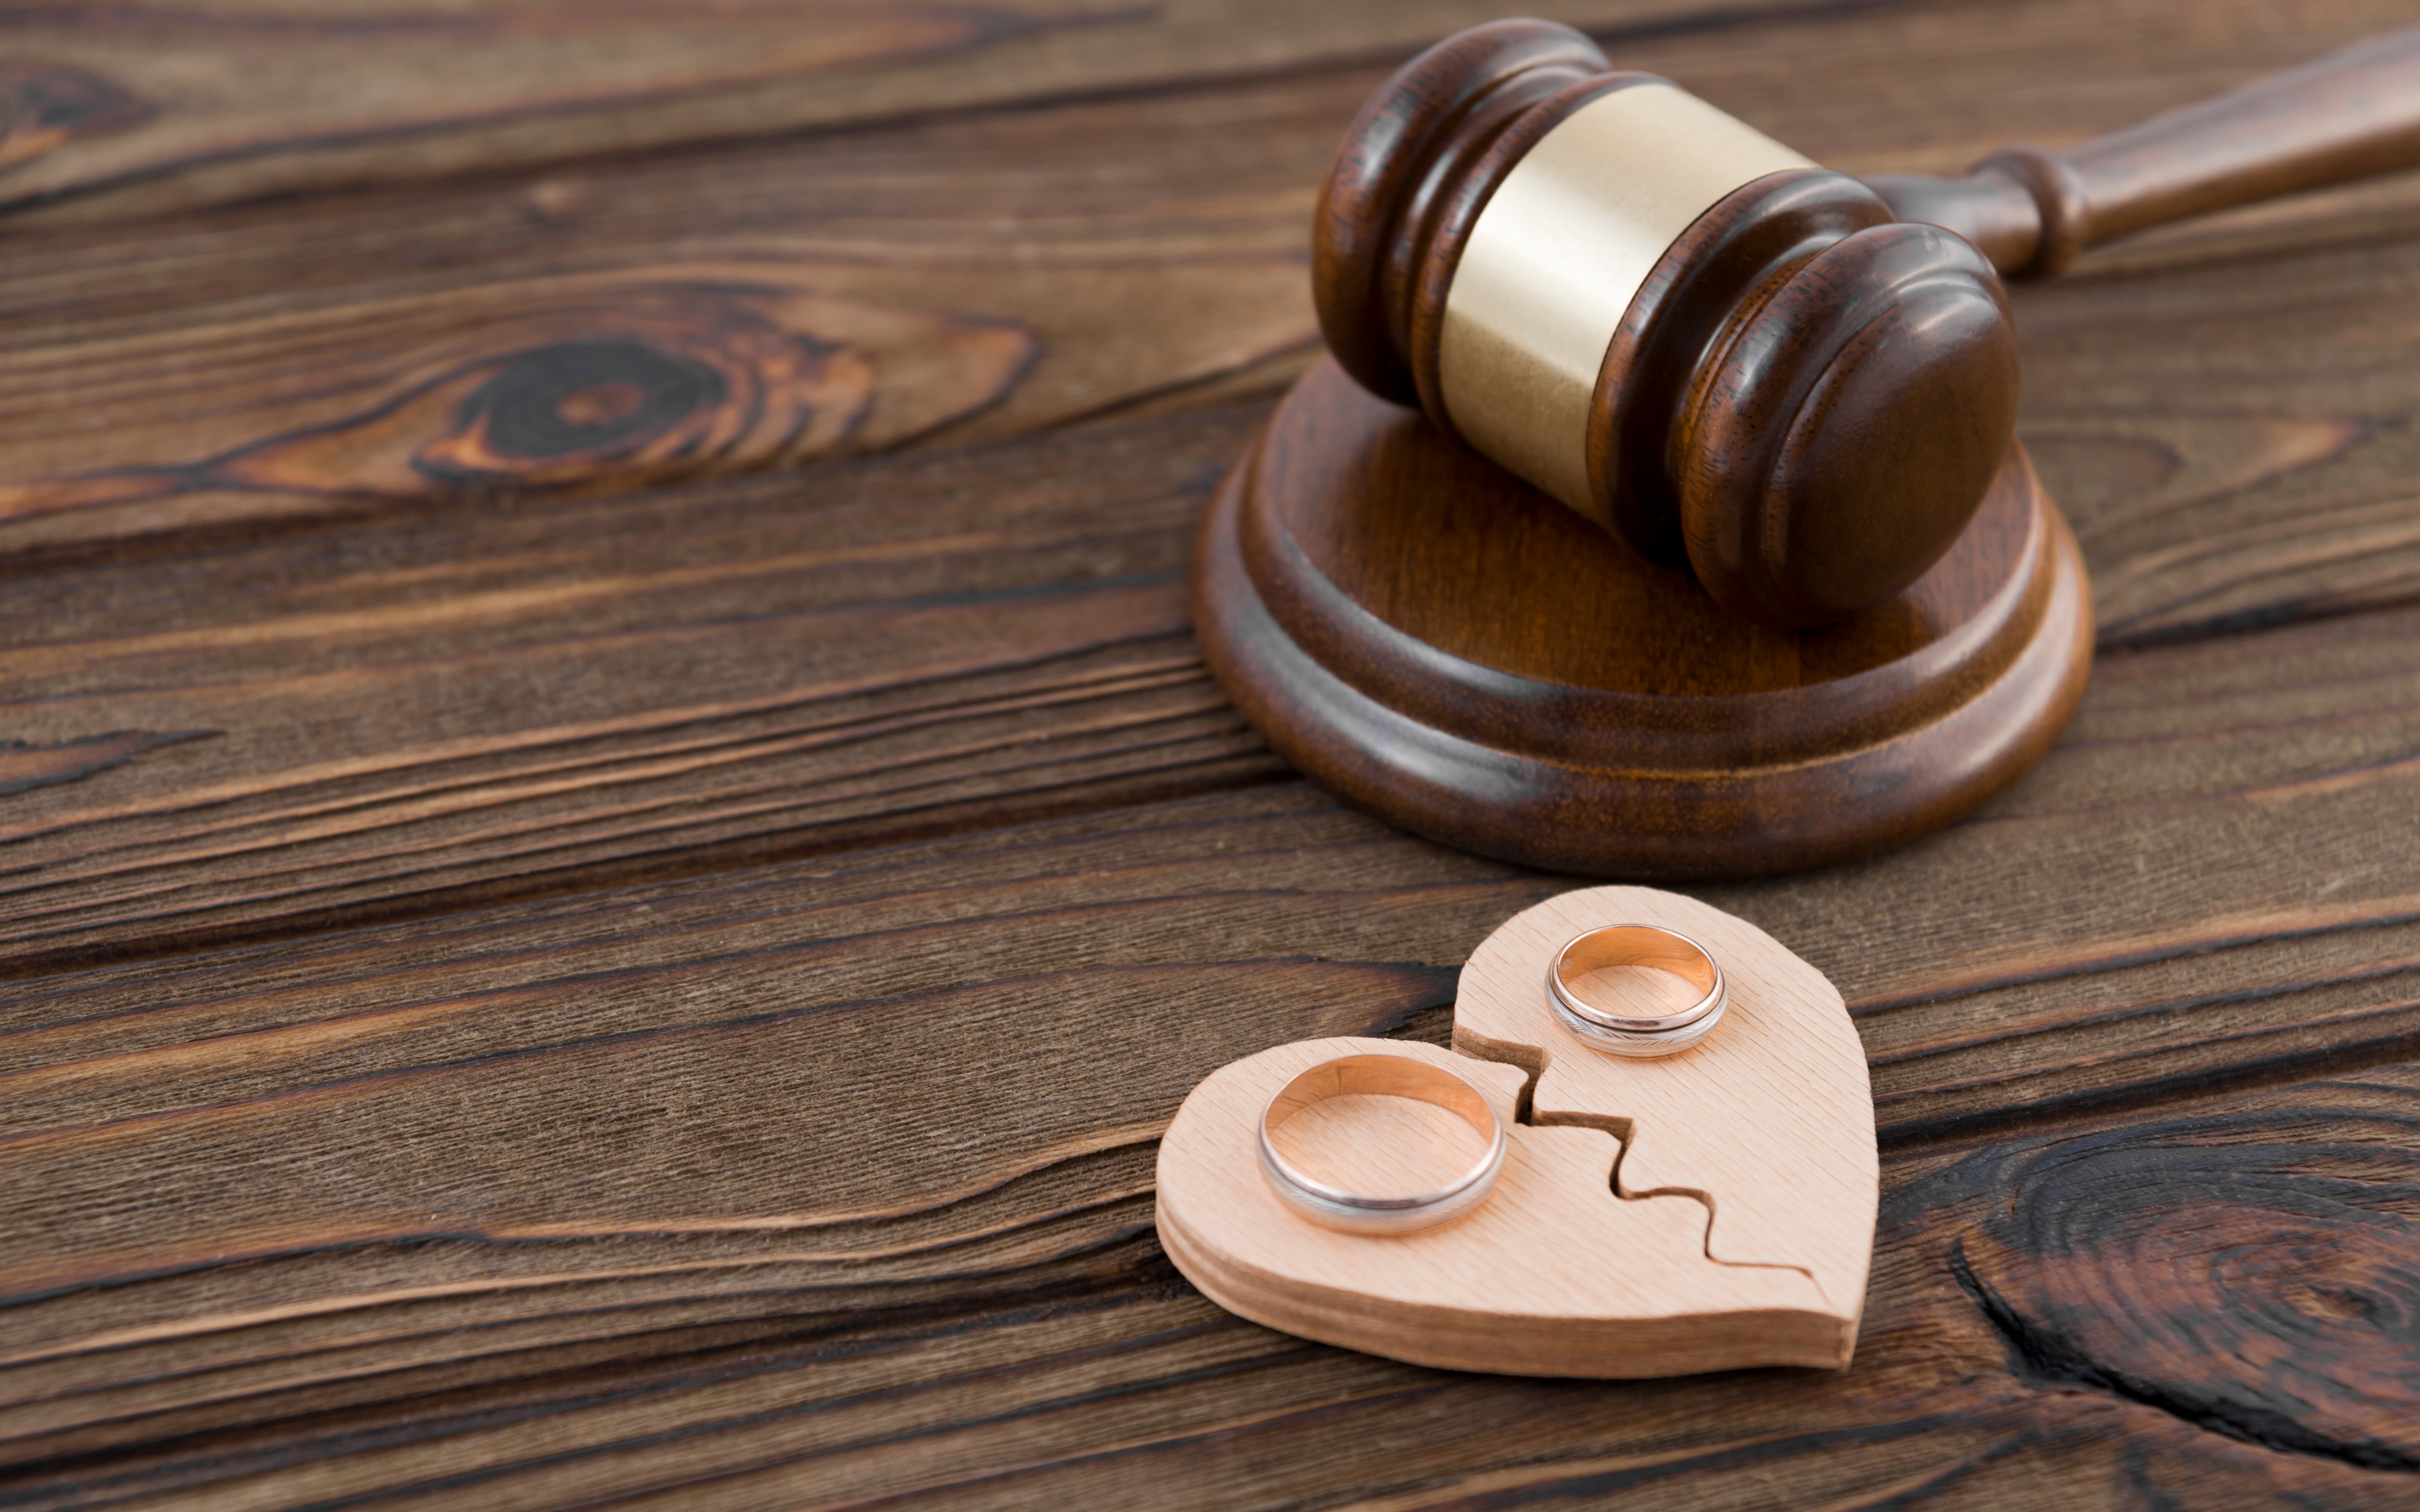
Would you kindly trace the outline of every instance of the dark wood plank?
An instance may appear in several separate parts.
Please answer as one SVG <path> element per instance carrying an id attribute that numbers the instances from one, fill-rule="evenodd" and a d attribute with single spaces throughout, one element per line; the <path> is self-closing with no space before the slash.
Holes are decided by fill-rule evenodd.
<path id="1" fill-rule="evenodd" d="M 1667 1382 L 1548 1382 L 1431 1372 L 1301 1343 L 1227 1317 L 1191 1293 L 1141 1238 L 1112 1240 L 1080 1262 L 997 1263 L 893 1288 L 889 1298 L 770 1284 L 744 1300 L 745 1317 L 712 1325 L 626 1309 L 627 1336 L 436 1364 L 394 1348 L 380 1374 L 269 1388 L 241 1403 L 242 1427 L 194 1440 L 213 1414 L 188 1409 L 18 1440 L 6 1483 L 16 1504 L 69 1508 L 213 1492 L 261 1507 L 366 1496 L 449 1505 L 521 1505 L 648 1493 L 681 1507 L 852 1503 L 905 1494 L 945 1504 L 1249 1505 L 1341 1499 L 1388 1507 L 1549 1504 L 1750 1507 L 1867 1506 L 1943 1496 L 1956 1505 L 2036 1505 L 2046 1488 L 2080 1505 L 2398 1505 L 2420 1469 L 2410 1295 L 2420 1277 L 2418 1069 L 2384 1067 L 2366 1074 L 1887 1161 L 1877 1267 L 1857 1363 L 1846 1373 L 1746 1372 Z"/>
<path id="2" fill-rule="evenodd" d="M 2114 271 L 2020 300 L 2028 394 L 2021 429 L 2093 562 L 2103 644 L 2150 642 L 2411 598 L 2420 580 L 2413 522 L 2420 466 L 2408 419 L 2420 377 L 2411 343 L 2382 338 L 2381 294 L 2411 285 L 2420 245 L 2408 232 L 2348 243 L 2311 242 L 2208 265 Z M 2392 295 L 2392 321 L 2407 319 Z"/>
<path id="3" fill-rule="evenodd" d="M 1304 261 L 1312 186 L 1383 64 L 1282 72 L 1244 82 L 896 119 L 861 129 L 493 171 L 172 213 L 129 206 L 107 220 L 19 214 L 0 257 L 0 310 L 15 338 L 0 367 L 1 554 L 208 526 L 473 503 L 501 493 L 641 486 L 926 442 L 1010 435 L 1251 373 L 1281 379 L 1313 341 Z M 2395 23 L 2403 8 L 2386 2 L 2291 10 L 2234 0 L 2181 17 L 2164 0 L 2031 0 L 2014 7 L 1854 6 L 1612 33 L 1617 62 L 1664 71 L 1810 154 L 1852 171 L 1957 167 L 2012 136 L 2071 141 Z M 2096 329 L 2124 311 L 2129 335 L 2029 349 L 2030 435 L 2084 431 L 2040 454 L 2053 485 L 2098 521 L 2188 455 L 2179 487 L 2226 495 L 2315 457 L 2335 464 L 2312 486 L 2338 492 L 2403 475 L 2400 376 L 2362 390 L 2356 414 L 2259 410 L 2264 427 L 2211 423 L 2247 405 L 2170 347 L 2200 349 L 2247 295 L 2310 284 L 2304 305 L 2257 328 L 2297 370 L 2346 372 L 2349 288 L 2391 327 L 2409 281 L 2373 274 L 2404 266 L 2418 190 L 2407 183 L 2385 201 L 2328 199 L 2288 213 L 2299 256 L 2332 238 L 2404 231 L 2353 264 L 2216 269 L 2145 324 L 2131 282 L 2102 296 L 2048 290 L 2020 311 L 2024 329 Z M 1350 8 L 1271 30 L 1258 10 L 1183 24 L 1137 13 L 1083 37 L 1177 24 L 1205 66 L 1237 47 L 1275 61 L 1325 56 L 1318 36 L 1363 36 L 1387 55 L 1451 19 L 1422 8 Z M 702 12 L 697 30 L 743 36 L 770 11 Z M 2145 397 L 2129 372 L 2165 351 L 2161 389 Z M 2346 403 L 2343 384 L 2288 396 L 2296 406 Z M 417 45 L 408 25 L 358 56 Z M 539 27 L 513 44 L 561 48 L 565 35 Z M 2252 245 L 2274 250 L 2281 224 L 2272 211 Z M 2205 235 L 2176 257 L 2226 257 Z M 262 45 L 307 45 L 301 22 Z M 851 25 L 879 30 L 883 12 L 847 11 Z M 654 10 L 613 20 L 637 37 Z M 442 25 L 425 46 L 464 45 Z"/>
<path id="4" fill-rule="evenodd" d="M 363 195 L 158 226 L 96 254 L 88 228 L 53 234 L 91 273 L 19 288 L 26 338 L 0 405 L 0 544 L 20 550 L 215 526 L 480 505 L 504 495 L 622 489 L 892 448 L 941 432 L 959 441 L 1021 432 L 1250 367 L 1311 339 L 1293 202 L 1319 171 L 1337 100 L 1278 86 L 1247 102 L 1247 141 L 1186 176 L 1167 172 L 1156 145 L 1229 114 L 1217 97 L 1104 104 L 1057 111 L 1042 122 L 997 118 L 654 164 L 634 179 L 531 179 L 418 196 Z M 52 420 L 65 408 L 90 423 L 65 433 Z"/>
<path id="5" fill-rule="evenodd" d="M 2407 1044 L 2420 1021 L 2420 978 L 2409 974 L 2405 931 L 2420 913 L 2420 884 L 2407 842 L 2420 815 L 2412 752 L 2415 617 L 2407 610 L 2102 657 L 2079 714 L 2052 757 L 1973 818 L 1932 844 L 1777 888 L 1710 892 L 1791 938 L 1823 939 L 1818 958 L 1851 999 L 1876 1066 L 1877 1105 L 1904 1136 L 2017 1106 L 2187 1090 L 2206 1076 Z"/>
<path id="6" fill-rule="evenodd" d="M 396 0 L 371 10 L 339 0 L 305 0 L 271 8 L 202 0 L 174 7 L 22 8 L 7 19 L 13 52 L 30 59 L 1 80 L 11 107 L 0 164 L 9 176 L 0 210 L 105 195 L 114 210 L 432 175 L 965 109 L 970 106 L 1247 75 L 1342 58 L 1386 58 L 1493 13 L 1469 0 L 1291 6 L 1139 7 L 1104 0 L 999 0 L 970 5 L 746 1 L 704 8 L 648 0 L 602 8 L 539 0 L 467 8 L 424 0 Z M 1554 8 L 1575 23 L 1652 35 L 1735 24 L 1737 12 L 1706 0 L 1584 0 Z M 1825 10 L 1837 0 L 1765 0 L 1761 15 Z"/>
<path id="7" fill-rule="evenodd" d="M 622 499 L 533 501 L 71 567 L 23 578 L 0 610 L 0 685 L 27 771 L 84 773 L 0 799 L 0 940 L 14 973 L 96 950 L 153 949 L 812 852 L 1271 778 L 1279 770 L 1206 678 L 1187 630 L 1182 577 L 1194 514 L 1258 410 L 1125 423 L 1001 446 Z M 2401 614 L 2314 623 L 2248 667 L 2235 647 L 2107 659 L 2062 755 L 2006 803 L 2046 806 L 2025 825 L 2038 855 L 2101 874 L 2105 835 L 2128 832 L 2167 869 L 2211 866 L 2193 840 L 2228 792 L 2248 815 L 2293 816 L 2189 911 L 2195 921 L 2233 912 L 2232 935 L 2188 928 L 2191 947 L 2376 917 L 2408 892 L 2376 826 L 2401 823 L 2412 691 Z M 2069 939 L 2059 919 L 1977 958 L 1974 981 L 2054 970 L 2036 951 L 2165 952 L 2181 874 L 2164 885 L 2115 885 L 2095 931 Z M 2164 509 L 2102 577 L 2207 549 L 2203 510 Z M 1980 898 L 2007 874 L 1957 856 L 1926 891 Z M 2383 552 L 2338 562 L 2354 587 L 2394 569 Z M 143 751 L 113 765 L 81 763 L 96 740 Z M 2331 881 L 2341 914 L 2289 900 Z"/>
<path id="8" fill-rule="evenodd" d="M 856 1308 L 933 1275 L 1108 1252 L 1143 1223 L 1151 1139 L 1193 1080 L 1240 1052 L 1323 1032 L 1441 1033 L 1455 965 L 1501 917 L 1559 885 L 1397 835 L 1294 783 L 851 855 L 218 951 L 47 972 L 17 982 L 5 1039 L 7 1332 L 26 1429 L 113 1434 L 112 1422 L 377 1373 L 394 1349 L 414 1366 L 744 1317 L 756 1293 L 801 1287 Z M 1877 1108 L 1889 1144 L 2408 1055 L 2420 1047 L 2412 954 L 2411 725 L 2420 687 L 2408 649 L 2420 612 L 2369 615 L 2108 659 L 2073 741 L 1978 819 L 1865 865 L 1707 895 L 1761 922 L 1840 983 L 1877 1058 Z"/>
<path id="9" fill-rule="evenodd" d="M 425 0 L 400 0 L 373 13 L 331 0 L 260 9 L 205 0 L 173 8 L 22 7 L 7 19 L 19 63 L 5 81 L 11 116 L 0 153 L 0 206 L 61 220 L 109 217 L 369 181 L 380 184 L 1112 91 L 1141 92 L 1350 61 L 1393 60 L 1501 8 L 1461 1 L 1144 8 L 1094 0 L 997 0 L 982 6 L 739 3 L 705 9 L 654 2 L 594 9 L 542 0 L 468 12 Z M 1802 81 L 1853 101 L 1869 136 L 1831 148 L 1943 157 L 1947 143 L 1890 129 L 1907 102 L 1857 90 L 1863 70 L 1920 87 L 1938 53 L 1972 59 L 1979 38 L 2006 61 L 2012 101 L 1948 98 L 1944 125 L 1994 137 L 2077 139 L 2141 114 L 2126 97 L 2150 87 L 2179 104 L 2400 19 L 2392 4 L 2204 4 L 2188 23 L 2167 0 L 2120 0 L 2090 9 L 2090 45 L 2059 0 L 1996 6 L 1775 0 L 1745 8 L 1693 0 L 1583 0 L 1538 8 L 1643 58 L 1667 49 L 1796 55 L 1836 25 L 1854 32 L 1887 11 L 1900 33 L 1894 52 L 1844 48 L 1846 71 L 1802 70 Z"/>
<path id="10" fill-rule="evenodd" d="M 1199 501 L 1251 417 L 1230 414 L 855 472 L 777 478 L 606 509 L 566 505 L 438 519 L 155 560 L 171 587 L 149 616 L 117 567 L 41 574 L 12 599 L 11 719 L 55 763 L 84 737 L 143 730 L 146 754 L 10 798 L 0 880 L 12 960 L 140 934 L 158 939 L 485 888 L 552 888 L 571 866 L 587 887 L 641 870 L 812 850 L 1273 776 L 1279 770 L 1210 682 L 1189 637 L 1182 585 L 1185 538 Z"/>
<path id="11" fill-rule="evenodd" d="M 1169 1270 L 1149 1237 L 1152 1140 L 1191 1081 L 1233 1055 L 1311 1033 L 1444 1035 L 1456 962 L 1503 915 L 1561 885 L 1407 840 L 1286 778 L 1203 678 L 1182 614 L 1186 533 L 1259 406 L 1308 350 L 1301 221 L 1334 132 L 1390 57 L 1454 14 L 1119 12 L 1096 27 L 896 8 L 790 16 L 743 7 L 686 13 L 623 101 L 573 74 L 501 103 L 570 11 L 423 22 L 328 44 L 328 12 L 25 11 L 51 72 L 16 72 L 19 210 L 0 281 L 0 1466 L 10 1504 L 535 1504 L 642 1495 L 683 1506 L 857 1500 L 1692 1505 L 2397 1505 L 2410 1500 L 2420 927 L 2411 439 L 2420 391 L 2406 342 L 2420 186 L 2389 182 L 2160 235 L 2022 298 L 2031 446 L 2086 538 L 2108 640 L 2090 699 L 2052 760 L 1969 824 L 1862 866 L 1706 895 L 1763 923 L 1843 985 L 1872 1058 L 1892 1192 L 1858 1367 L 1626 1387 L 1443 1377 L 1297 1343 L 1219 1315 Z M 2009 136 L 2068 142 L 2407 18 L 2394 6 L 1825 5 L 1806 15 L 1628 9 L 1619 49 L 1840 166 L 1948 171 Z M 469 27 L 493 54 L 427 121 L 314 117 L 271 83 L 150 116 L 108 71 L 412 55 Z M 582 22 L 626 39 L 666 19 L 643 8 Z M 330 67 L 330 109 L 382 108 Z"/>

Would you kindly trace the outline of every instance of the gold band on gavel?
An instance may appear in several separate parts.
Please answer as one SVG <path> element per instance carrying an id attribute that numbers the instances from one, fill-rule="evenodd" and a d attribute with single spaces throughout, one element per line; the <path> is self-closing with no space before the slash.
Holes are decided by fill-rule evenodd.
<path id="1" fill-rule="evenodd" d="M 1815 164 L 1672 85 L 1637 84 L 1594 100 L 1551 129 L 1514 166 L 1480 213 L 1448 291 L 1439 351 L 1441 397 L 1454 426 L 1471 444 L 1590 519 L 1601 517 L 1589 487 L 1584 436 L 1603 358 L 1629 305 L 1664 252 L 1706 210 L 1743 185 L 1775 172 Z"/>

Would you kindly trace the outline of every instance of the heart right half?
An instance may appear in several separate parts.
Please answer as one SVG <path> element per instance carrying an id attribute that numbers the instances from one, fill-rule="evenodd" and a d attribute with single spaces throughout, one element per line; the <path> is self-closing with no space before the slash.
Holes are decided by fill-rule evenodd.
<path id="1" fill-rule="evenodd" d="M 1453 1048 L 1474 1058 L 1515 1064 L 1533 1074 L 1528 1119 L 1538 1126 L 1577 1125 L 1608 1129 L 1623 1140 L 1615 1190 L 1624 1198 L 1687 1192 L 1710 1209 L 1706 1255 L 1719 1264 L 1788 1267 L 1806 1271 L 1845 1328 L 1838 1364 L 1846 1364 L 1862 1310 L 1878 1207 L 1879 1171 L 1866 1056 L 1841 997 L 1825 976 L 1753 924 L 1693 898 L 1647 887 L 1606 886 L 1562 894 L 1515 915 L 1482 942 L 1463 969 L 1454 1021 Z M 1597 1052 L 1560 1026 L 1544 985 L 1549 964 L 1567 943 L 1587 930 L 1625 922 L 1658 926 L 1690 937 L 1714 956 L 1728 977 L 1730 1004 L 1725 1020 L 1701 1044 L 1661 1059 L 1632 1059 Z"/>

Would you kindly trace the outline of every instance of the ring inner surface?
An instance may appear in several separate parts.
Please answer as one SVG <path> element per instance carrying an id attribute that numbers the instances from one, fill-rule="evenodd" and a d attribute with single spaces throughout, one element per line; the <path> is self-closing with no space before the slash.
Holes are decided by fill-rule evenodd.
<path id="1" fill-rule="evenodd" d="M 1713 960 L 1699 948 L 1682 937 L 1647 926 L 1619 926 L 1591 931 L 1568 944 L 1554 965 L 1555 978 L 1566 997 L 1596 1017 L 1610 1021 L 1668 1021 L 1702 1004 L 1714 990 L 1718 976 Z"/>
<path id="2" fill-rule="evenodd" d="M 1357 1056 L 1326 1063 L 1298 1077 L 1271 1103 L 1267 1115 L 1268 1142 L 1295 1176 L 1334 1194 L 1389 1202 L 1434 1196 L 1470 1177 L 1488 1158 L 1497 1130 L 1493 1112 L 1477 1093 L 1456 1077 L 1399 1056 Z"/>

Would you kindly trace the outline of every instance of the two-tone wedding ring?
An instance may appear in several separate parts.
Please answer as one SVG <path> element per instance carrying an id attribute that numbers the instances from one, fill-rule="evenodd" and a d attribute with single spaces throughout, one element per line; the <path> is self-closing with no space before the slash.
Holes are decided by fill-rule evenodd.
<path id="1" fill-rule="evenodd" d="M 1401 1234 L 1445 1224 L 1478 1208 L 1491 1192 L 1507 1157 L 1508 1136 L 1500 1119 L 1478 1088 L 1458 1075 L 1420 1060 L 1390 1054 L 1355 1054 L 1326 1061 L 1295 1076 L 1274 1095 L 1260 1119 L 1258 1144 L 1262 1170 L 1275 1194 L 1303 1217 L 1326 1227 L 1359 1234 Z M 1316 1103 L 1334 1098 L 1359 1095 L 1398 1097 L 1432 1104 L 1455 1115 L 1481 1136 L 1486 1150 L 1476 1161 L 1439 1187 L 1407 1195 L 1369 1195 L 1317 1180 L 1284 1159 L 1272 1135 L 1288 1119 Z"/>
<path id="2" fill-rule="evenodd" d="M 1727 985 L 1721 967 L 1704 947 L 1677 932 L 1653 926 L 1626 924 L 1588 930 L 1567 943 L 1548 966 L 1546 987 L 1549 1001 L 1561 1026 L 1593 1048 L 1623 1056 L 1652 1057 L 1675 1053 L 1701 1042 L 1721 1022 L 1727 1004 Z M 1699 995 L 1689 1005 L 1667 1014 L 1646 1015 L 1606 1003 L 1590 979 L 1594 973 L 1616 967 L 1646 968 L 1674 975 L 1697 990 Z"/>

